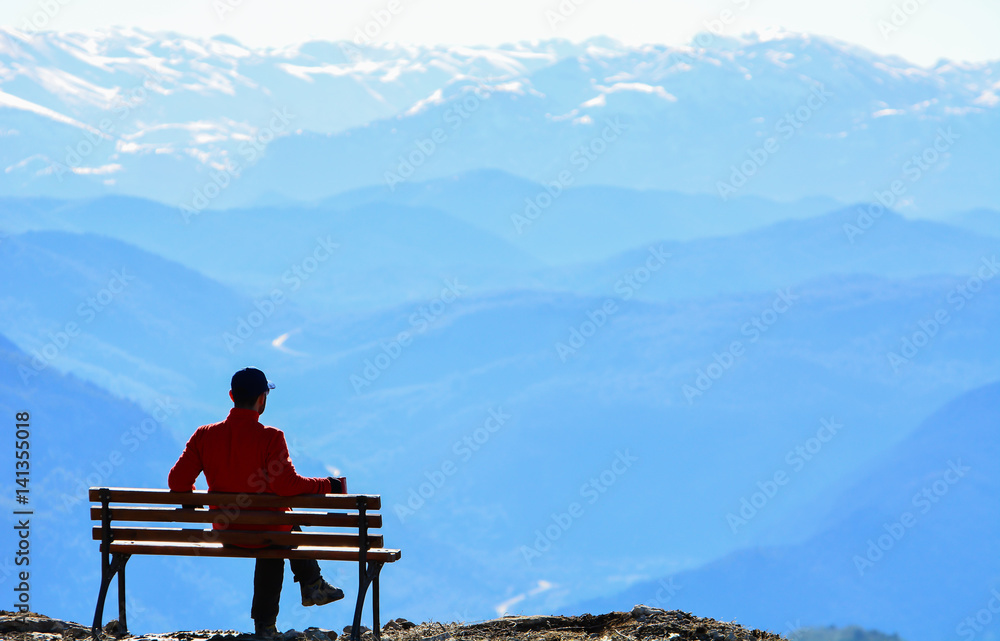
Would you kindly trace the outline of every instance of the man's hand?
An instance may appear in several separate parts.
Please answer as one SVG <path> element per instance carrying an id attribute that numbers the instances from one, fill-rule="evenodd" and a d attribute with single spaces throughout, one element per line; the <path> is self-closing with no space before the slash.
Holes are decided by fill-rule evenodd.
<path id="1" fill-rule="evenodd" d="M 347 492 L 346 477 L 327 477 L 331 485 L 331 493 L 338 494 L 346 494 Z"/>

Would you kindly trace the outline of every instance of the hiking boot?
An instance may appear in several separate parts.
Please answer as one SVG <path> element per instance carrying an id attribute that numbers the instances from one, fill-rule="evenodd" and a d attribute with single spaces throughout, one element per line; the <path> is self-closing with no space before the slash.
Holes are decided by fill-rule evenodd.
<path id="1" fill-rule="evenodd" d="M 255 636 L 267 639 L 275 639 L 281 635 L 274 622 L 264 624 L 255 622 Z"/>
<path id="2" fill-rule="evenodd" d="M 339 588 L 333 587 L 321 577 L 310 584 L 301 584 L 302 606 L 324 605 L 344 598 L 344 592 Z"/>

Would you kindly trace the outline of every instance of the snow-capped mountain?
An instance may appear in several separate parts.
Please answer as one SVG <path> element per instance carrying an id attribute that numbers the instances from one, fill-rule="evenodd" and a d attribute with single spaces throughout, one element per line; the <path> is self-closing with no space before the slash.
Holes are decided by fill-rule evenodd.
<path id="1" fill-rule="evenodd" d="M 930 69 L 823 38 L 787 34 L 773 39 L 700 37 L 690 47 L 626 46 L 603 37 L 579 43 L 558 40 L 491 47 L 365 45 L 348 42 L 311 42 L 290 48 L 252 49 L 227 38 L 203 39 L 117 28 L 89 34 L 0 32 L 0 195 L 72 196 L 117 193 L 148 197 L 195 212 L 206 208 L 271 200 L 314 200 L 357 187 L 428 179 L 480 168 L 497 168 L 558 188 L 585 183 L 678 190 L 728 197 L 751 194 L 783 199 L 820 195 L 846 202 L 882 199 L 896 207 L 927 213 L 996 206 L 1000 199 L 993 142 L 998 132 L 1000 64 L 939 63 Z"/>

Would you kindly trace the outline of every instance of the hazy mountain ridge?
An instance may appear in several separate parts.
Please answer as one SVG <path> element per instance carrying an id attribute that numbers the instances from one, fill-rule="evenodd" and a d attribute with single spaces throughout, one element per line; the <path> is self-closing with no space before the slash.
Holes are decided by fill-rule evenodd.
<path id="1" fill-rule="evenodd" d="M 286 301 L 248 340 L 229 352 L 222 335 L 256 310 L 255 302 L 194 271 L 112 239 L 60 232 L 37 232 L 6 239 L 0 249 L 21 252 L 17 260 L 4 260 L 7 310 L 5 328 L 31 347 L 53 340 L 45 332 L 80 319 L 75 307 L 107 285 L 111 270 L 131 266 L 137 276 L 41 374 L 67 370 L 114 384 L 153 409 L 157 395 L 177 398 L 179 408 L 165 424 L 183 440 L 197 424 L 220 419 L 229 407 L 224 388 L 232 371 L 249 363 L 260 364 L 279 385 L 269 403 L 267 421 L 289 431 L 301 472 L 319 476 L 334 468 L 351 477 L 353 486 L 381 493 L 387 507 L 387 534 L 409 558 L 382 587 L 387 604 L 403 613 L 487 615 L 512 599 L 547 585 L 523 605 L 551 609 L 645 577 L 695 567 L 769 535 L 771 528 L 832 487 L 843 487 L 871 456 L 893 445 L 939 403 L 991 379 L 1000 349 L 990 328 L 1000 306 L 991 282 L 957 311 L 948 297 L 969 275 L 925 275 L 904 280 L 862 274 L 788 283 L 788 289 L 652 301 L 606 293 L 521 289 L 444 293 L 367 312 L 338 313 L 333 300 L 323 314 L 304 314 L 295 300 Z M 760 516 L 734 536 L 724 518 L 760 480 L 784 465 L 787 452 L 814 436 L 823 419 L 843 423 L 845 432 Z M 626 533 L 626 543 L 609 554 L 602 527 L 628 518 L 634 508 L 627 498 L 652 489 L 664 510 Z M 909 362 L 895 369 L 886 357 L 941 305 L 954 316 Z M 590 502 L 580 488 L 612 465 L 617 456 L 639 457 L 607 490 L 615 499 Z M 548 545 L 537 537 L 574 500 L 587 508 L 580 522 Z M 454 462 L 458 474 L 421 503 L 411 497 L 446 460 Z M 160 487 L 171 456 L 165 447 L 163 460 L 152 460 L 128 482 Z M 181 583 L 200 580 L 187 565 L 139 564 L 140 572 L 169 571 Z M 217 603 L 214 615 L 224 622 L 244 617 L 246 604 L 236 599 Z M 504 417 L 502 427 L 474 449 L 466 443 L 495 415 Z M 217 567 L 218 580 L 237 580 L 243 567 Z M 676 528 L 677 513 L 705 528 Z M 778 231 L 809 230 L 816 221 L 808 220 Z M 665 543 L 650 552 L 645 544 L 652 536 Z M 916 225 L 915 233 L 938 234 L 938 228 Z M 80 609 L 78 602 L 58 600 L 58 608 Z M 569 561 L 580 557 L 596 559 L 587 568 Z M 525 549 L 544 552 L 540 558 L 526 558 Z M 744 351 L 725 355 L 738 340 Z M 40 373 L 31 384 L 50 385 Z"/>
<path id="2" fill-rule="evenodd" d="M 995 383 L 966 393 L 943 406 L 901 443 L 874 462 L 865 476 L 843 494 L 818 535 L 800 545 L 741 551 L 694 571 L 680 573 L 670 579 L 682 587 L 670 605 L 696 608 L 722 618 L 734 617 L 747 623 L 786 618 L 809 626 L 826 620 L 841 625 L 851 622 L 896 631 L 908 639 L 941 639 L 956 634 L 967 636 L 978 630 L 966 617 L 984 607 L 995 587 L 997 542 L 1000 519 L 984 507 L 1000 481 L 993 464 L 1000 444 L 997 435 L 999 384 Z M 580 611 L 628 600 L 655 587 L 656 583 L 638 585 L 615 598 L 592 600 L 569 611 Z M 921 590 L 930 581 L 949 593 L 948 600 Z M 720 591 L 715 586 L 724 579 L 728 589 Z"/>
<path id="3" fill-rule="evenodd" d="M 539 579 L 558 584 L 540 608 L 602 584 L 581 583 L 564 562 L 576 554 L 596 554 L 605 572 L 640 561 L 610 557 L 602 543 L 575 527 L 540 560 L 526 566 L 520 546 L 534 546 L 538 530 L 578 494 L 578 484 L 605 468 L 616 449 L 638 452 L 643 462 L 615 484 L 615 497 L 647 487 L 699 487 L 699 493 L 663 496 L 665 514 L 635 531 L 639 548 L 645 528 L 668 528 L 677 512 L 710 525 L 699 532 L 697 544 L 674 529 L 675 545 L 692 553 L 754 540 L 749 530 L 734 538 L 723 517 L 739 503 L 739 493 L 783 463 L 786 451 L 813 435 L 823 417 L 849 426 L 846 437 L 750 529 L 755 532 L 852 469 L 865 456 L 903 436 L 933 397 L 943 400 L 945 381 L 940 374 L 925 378 L 941 360 L 992 349 L 979 342 L 921 353 L 920 366 L 894 375 L 873 341 L 883 337 L 886 348 L 895 347 L 894 323 L 919 314 L 928 293 L 887 296 L 883 285 L 870 282 L 864 305 L 849 286 L 839 295 L 796 303 L 796 317 L 789 316 L 754 344 L 746 340 L 748 355 L 690 407 L 681 386 L 696 383 L 696 374 L 771 298 L 749 298 L 734 308 L 731 298 L 712 305 L 621 305 L 609 326 L 563 364 L 554 345 L 603 301 L 528 294 L 522 300 L 462 301 L 428 332 L 416 335 L 392 364 L 357 393 L 350 376 L 364 377 L 368 358 L 374 361 L 398 330 L 408 328 L 406 307 L 394 312 L 395 322 L 358 321 L 350 327 L 306 327 L 289 342 L 290 348 L 317 355 L 317 364 L 304 373 L 288 362 L 273 375 L 285 382 L 281 405 L 294 404 L 305 439 L 321 439 L 313 449 L 340 453 L 352 474 L 380 487 L 393 509 L 402 545 L 413 549 L 412 565 L 398 570 L 406 575 L 435 563 L 457 530 L 444 524 L 450 515 L 461 515 L 462 525 L 491 552 L 463 547 L 454 604 L 461 610 L 480 611 L 481 595 L 469 591 L 473 584 L 502 595 L 505 580 L 531 586 Z M 471 462 L 454 448 L 481 427 L 493 409 L 512 417 Z M 448 459 L 456 463 L 460 479 L 434 491 L 431 499 L 412 502 L 413 493 Z M 587 528 L 628 516 L 628 503 L 615 501 L 588 508 Z M 992 314 L 981 299 L 978 313 L 953 326 L 952 339 Z M 324 358 L 316 352 L 335 347 L 370 344 L 357 354 Z M 336 409 L 317 407 L 306 414 L 306 399 L 325 394 Z M 648 567 L 679 563 L 673 554 L 651 559 L 647 553 L 640 562 Z M 527 510 L 516 497 L 540 492 L 547 498 Z M 394 445 L 373 450 L 366 444 L 375 430 Z M 847 350 L 837 327 L 854 327 L 854 344 Z M 738 448 L 733 456 L 717 451 L 718 438 Z M 990 364 L 966 361 L 964 377 Z M 702 338 L 675 329 L 701 327 Z M 911 396 L 914 388 L 925 390 L 919 405 Z M 829 416 L 816 416 L 816 406 L 830 407 Z M 736 480 L 717 471 L 739 468 Z M 388 467 L 401 472 L 394 481 L 385 471 Z M 449 576 L 459 566 L 436 569 Z M 584 443 L 572 438 L 581 432 L 589 435 Z M 930 290 L 944 294 L 944 283 Z"/>
<path id="4" fill-rule="evenodd" d="M 277 290 L 303 307 L 345 314 L 433 296 L 448 282 L 497 288 L 532 283 L 531 271 L 541 269 L 544 263 L 505 241 L 442 212 L 427 207 L 362 203 L 347 210 L 306 207 L 270 207 L 212 212 L 185 225 L 177 211 L 149 200 L 113 197 L 84 202 L 65 201 L 38 215 L 32 201 L 9 201 L 0 207 L 0 225 L 12 230 L 43 229 L 92 232 L 107 235 L 184 264 L 230 286 L 255 299 L 267 299 Z"/>
<path id="5" fill-rule="evenodd" d="M 0 247 L 4 288 L 0 305 L 3 309 L 1 332 L 32 348 L 36 359 L 24 377 L 27 384 L 38 373 L 51 367 L 79 372 L 120 396 L 145 399 L 166 388 L 174 396 L 183 396 L 192 382 L 181 372 L 193 362 L 211 371 L 222 363 L 223 332 L 235 325 L 236 317 L 254 310 L 252 303 L 194 271 L 117 240 L 90 234 L 40 231 L 7 237 Z"/>
<path id="6" fill-rule="evenodd" d="M 30 576 L 32 606 L 86 621 L 88 607 L 91 611 L 101 578 L 97 544 L 92 539 L 87 488 L 92 485 L 125 485 L 136 483 L 156 485 L 157 471 L 171 464 L 171 453 L 179 447 L 165 423 L 180 410 L 180 399 L 162 394 L 150 413 L 74 376 L 58 373 L 55 368 L 42 369 L 25 384 L 20 372 L 32 368 L 32 359 L 0 334 L 0 410 L 11 418 L 18 412 L 28 413 L 31 470 L 27 507 L 32 509 Z M 17 530 L 4 528 L 3 543 L 16 548 Z M 155 606 L 147 611 L 153 624 L 166 622 Z M 143 606 L 152 599 L 132 596 L 133 606 Z M 180 587 L 168 574 L 158 577 L 173 588 Z M 151 579 L 142 568 L 135 576 Z"/>
<path id="7" fill-rule="evenodd" d="M 1000 237 L 1000 211 L 993 209 L 982 208 L 952 215 L 946 220 L 951 224 L 964 227 L 982 235 L 987 236 Z"/>
<path id="8" fill-rule="evenodd" d="M 343 208 L 365 203 L 392 203 L 433 207 L 500 237 L 549 263 L 569 264 L 602 258 L 655 241 L 686 241 L 705 237 L 734 235 L 781 220 L 808 218 L 837 209 L 839 204 L 829 199 L 813 198 L 786 203 L 752 196 L 736 197 L 723 202 L 714 195 L 700 195 L 660 190 L 586 185 L 561 187 L 548 208 L 537 207 L 541 194 L 548 194 L 545 185 L 523 179 L 503 171 L 490 169 L 469 171 L 444 178 L 402 183 L 390 191 L 382 186 L 352 190 L 324 200 L 319 205 Z"/>
<path id="9" fill-rule="evenodd" d="M 631 287 L 621 282 L 622 275 L 643 265 L 653 248 L 667 255 L 663 272 L 635 292 L 643 299 L 666 300 L 723 294 L 773 290 L 786 285 L 841 275 L 875 275 L 896 280 L 942 274 L 967 274 L 971 277 L 981 269 L 989 281 L 999 270 L 1000 243 L 994 238 L 937 222 L 906 219 L 890 211 L 883 214 L 865 231 L 857 227 L 858 212 L 866 208 L 860 204 L 806 219 L 781 221 L 738 234 L 680 242 L 652 243 L 647 247 L 634 249 L 606 261 L 577 267 L 568 279 L 552 281 L 574 291 L 609 292 L 613 289 L 628 291 Z"/>
<path id="10" fill-rule="evenodd" d="M 107 235 L 177 261 L 262 301 L 278 291 L 314 314 L 367 312 L 409 301 L 416 303 L 433 299 L 449 283 L 481 294 L 509 289 L 545 289 L 620 296 L 631 292 L 646 300 L 668 300 L 753 291 L 769 291 L 788 284 L 838 274 L 873 274 L 897 279 L 939 274 L 972 275 L 998 253 L 997 238 L 945 223 L 906 219 L 890 211 L 857 226 L 868 207 L 860 204 L 819 214 L 823 201 L 796 206 L 746 198 L 732 201 L 728 212 L 716 214 L 708 224 L 700 221 L 712 204 L 699 197 L 619 189 L 575 188 L 566 192 L 568 206 L 521 234 L 505 232 L 505 207 L 478 206 L 478 198 L 494 204 L 499 185 L 517 184 L 517 179 L 498 172 L 472 172 L 456 178 L 417 185 L 409 194 L 387 203 L 365 189 L 316 206 L 260 207 L 213 212 L 185 224 L 176 210 L 142 199 L 106 197 L 84 202 L 9 199 L 0 204 L 0 224 L 9 231 L 36 230 L 82 231 Z M 629 210 L 642 224 L 617 226 L 594 196 L 616 194 L 636 206 Z M 647 259 L 657 263 L 656 277 L 637 284 L 633 272 L 644 270 Z"/>

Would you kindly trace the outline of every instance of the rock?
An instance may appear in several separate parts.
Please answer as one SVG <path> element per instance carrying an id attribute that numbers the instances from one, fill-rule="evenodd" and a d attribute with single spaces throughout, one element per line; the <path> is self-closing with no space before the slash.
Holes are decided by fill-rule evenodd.
<path id="1" fill-rule="evenodd" d="M 640 604 L 634 606 L 631 612 L 632 617 L 639 621 L 644 621 L 648 618 L 664 611 L 644 605 Z"/>
<path id="2" fill-rule="evenodd" d="M 350 637 L 352 630 L 352 626 L 345 626 L 343 630 L 343 635 L 346 637 Z M 369 632 L 372 630 L 369 628 L 364 626 L 360 626 L 360 631 L 362 635 L 367 632 Z"/>
<path id="3" fill-rule="evenodd" d="M 305 629 L 303 633 L 306 639 L 310 641 L 336 641 L 339 635 L 333 630 L 322 629 L 317 627 L 310 627 Z"/>
<path id="4" fill-rule="evenodd" d="M 157 634 L 148 634 L 136 638 L 136 641 L 258 641 L 259 637 L 250 633 L 245 633 L 233 630 L 201 630 L 197 631 L 180 632 L 169 635 Z"/>
<path id="5" fill-rule="evenodd" d="M 416 627 L 417 625 L 403 618 L 397 618 L 386 623 L 383 627 L 383 631 L 387 631 L 408 630 Z"/>
<path id="6" fill-rule="evenodd" d="M 10 613 L 3 611 L 0 615 L 0 632 L 55 633 L 62 633 L 77 637 L 82 630 L 89 633 L 89 629 L 75 623 L 68 623 L 63 621 L 32 613 Z"/>
<path id="7" fill-rule="evenodd" d="M 293 640 L 304 638 L 304 634 L 300 632 L 293 629 L 291 629 L 281 634 L 280 638 L 283 641 L 295 641 Z"/>
<path id="8" fill-rule="evenodd" d="M 103 631 L 108 634 L 116 637 L 123 636 L 125 633 L 121 628 L 119 621 L 116 619 L 110 621 L 103 626 Z"/>

